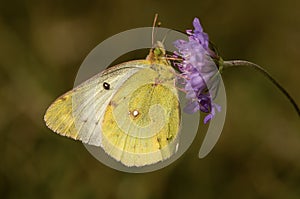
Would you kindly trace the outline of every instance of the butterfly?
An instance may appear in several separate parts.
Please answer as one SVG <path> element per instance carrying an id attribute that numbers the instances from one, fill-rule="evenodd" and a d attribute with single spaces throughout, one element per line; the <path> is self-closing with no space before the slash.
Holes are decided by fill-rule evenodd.
<path id="1" fill-rule="evenodd" d="M 109 68 L 89 79 L 61 96 L 54 101 L 47 110 L 44 117 L 46 124 L 50 129 L 59 134 L 82 142 L 86 144 L 100 147 L 111 157 L 117 161 L 128 167 L 140 167 L 157 163 L 165 160 L 169 158 L 177 152 L 179 143 L 179 134 L 181 126 L 180 105 L 177 90 L 175 85 L 176 81 L 176 72 L 172 67 L 169 61 L 166 57 L 166 53 L 162 43 L 158 41 L 145 60 L 136 60 L 123 63 Z"/>

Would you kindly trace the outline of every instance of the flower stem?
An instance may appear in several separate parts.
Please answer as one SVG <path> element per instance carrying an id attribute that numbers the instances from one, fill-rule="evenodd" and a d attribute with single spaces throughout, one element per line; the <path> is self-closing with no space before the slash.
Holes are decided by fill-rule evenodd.
<path id="1" fill-rule="evenodd" d="M 242 60 L 231 60 L 229 61 L 224 61 L 223 64 L 223 70 L 226 70 L 230 68 L 245 66 L 253 68 L 258 71 L 260 72 L 266 77 L 282 92 L 288 99 L 293 106 L 299 117 L 300 115 L 300 110 L 298 106 L 294 100 L 288 92 L 272 77 L 265 69 L 258 65 L 254 63 Z"/>

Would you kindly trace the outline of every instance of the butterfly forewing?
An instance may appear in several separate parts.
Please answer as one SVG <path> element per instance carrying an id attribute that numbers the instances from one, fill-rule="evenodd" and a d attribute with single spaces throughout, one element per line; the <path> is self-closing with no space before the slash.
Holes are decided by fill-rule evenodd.
<path id="1" fill-rule="evenodd" d="M 110 68 L 84 82 L 72 90 L 64 94 L 53 102 L 46 112 L 44 119 L 48 127 L 59 134 L 78 140 L 80 140 L 85 143 L 97 146 L 101 146 L 101 126 L 100 126 L 103 114 L 111 98 L 121 85 L 132 75 L 144 67 L 143 65 L 138 64 L 138 61 L 134 61 L 130 62 L 127 62 Z M 103 85 L 105 83 L 109 84 L 109 89 Z"/>

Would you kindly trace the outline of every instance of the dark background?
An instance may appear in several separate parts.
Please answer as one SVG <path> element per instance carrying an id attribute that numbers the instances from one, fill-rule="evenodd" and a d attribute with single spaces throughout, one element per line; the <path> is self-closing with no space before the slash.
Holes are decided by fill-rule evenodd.
<path id="1" fill-rule="evenodd" d="M 191 26 L 194 17 L 199 17 L 210 38 L 218 47 L 224 59 L 246 59 L 264 66 L 290 93 L 298 104 L 300 103 L 299 81 L 300 23 L 299 0 L 252 0 L 239 0 L 149 1 L 120 1 L 73 1 L 69 0 L 59 1 L 12 1 L 0 1 L 0 128 L 1 132 L 0 151 L 0 198 L 107 198 L 111 199 L 196 198 L 280 198 L 295 199 L 300 197 L 300 130 L 299 118 L 284 96 L 268 81 L 260 74 L 253 70 L 244 68 L 228 71 L 223 74 L 228 100 L 228 110 L 225 126 L 220 139 L 212 152 L 204 159 L 197 158 L 204 132 L 199 130 L 198 135 L 191 147 L 178 161 L 161 170 L 145 174 L 129 174 L 116 171 L 101 164 L 88 153 L 81 143 L 57 135 L 47 128 L 42 120 L 45 110 L 55 98 L 72 87 L 78 68 L 85 57 L 97 44 L 116 33 L 133 28 L 151 26 L 154 14 L 159 13 L 163 27 L 184 31 Z"/>

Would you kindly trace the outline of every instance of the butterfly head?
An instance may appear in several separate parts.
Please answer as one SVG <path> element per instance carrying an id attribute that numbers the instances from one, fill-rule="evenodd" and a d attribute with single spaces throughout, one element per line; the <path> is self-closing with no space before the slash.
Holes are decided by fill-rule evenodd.
<path id="1" fill-rule="evenodd" d="M 155 57 L 158 59 L 162 57 L 164 58 L 166 53 L 166 51 L 165 51 L 163 43 L 159 41 L 157 41 L 157 42 L 152 50 Z"/>
<path id="2" fill-rule="evenodd" d="M 166 52 L 162 42 L 158 41 L 157 41 L 155 45 L 154 45 L 152 49 L 150 49 L 150 52 L 146 59 L 152 62 L 167 62 L 165 55 L 166 55 Z"/>

